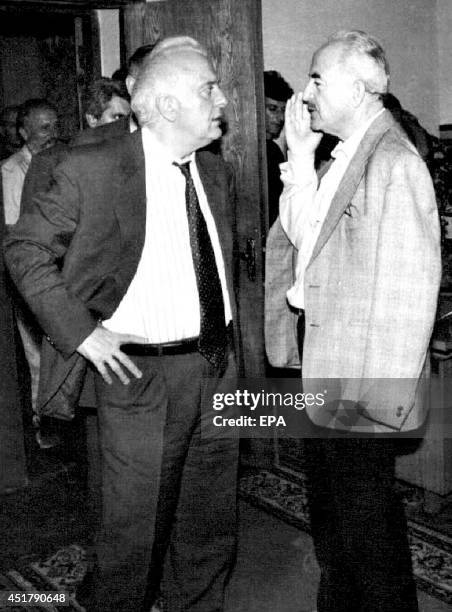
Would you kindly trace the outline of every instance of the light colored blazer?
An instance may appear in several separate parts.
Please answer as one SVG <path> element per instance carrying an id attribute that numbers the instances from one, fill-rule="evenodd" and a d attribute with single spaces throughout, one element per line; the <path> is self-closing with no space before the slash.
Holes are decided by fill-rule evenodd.
<path id="1" fill-rule="evenodd" d="M 384 112 L 370 125 L 335 194 L 306 271 L 304 288 L 306 324 L 302 369 L 304 392 L 327 392 L 325 404 L 306 407 L 310 417 L 317 425 L 354 431 L 402 431 L 415 429 L 421 425 L 428 409 L 427 386 L 420 384 L 435 316 L 441 271 L 439 220 L 432 182 L 425 164 L 388 112 Z M 271 229 L 267 242 L 266 283 L 266 346 L 270 364 L 280 367 L 296 365 L 296 316 L 288 307 L 284 292 L 293 284 L 293 249 L 278 220 Z"/>

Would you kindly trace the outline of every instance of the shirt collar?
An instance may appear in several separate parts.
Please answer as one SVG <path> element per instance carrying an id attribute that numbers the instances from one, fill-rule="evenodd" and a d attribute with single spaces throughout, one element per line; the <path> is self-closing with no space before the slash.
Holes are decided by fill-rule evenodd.
<path id="1" fill-rule="evenodd" d="M 32 154 L 27 144 L 24 144 L 24 145 L 20 151 L 24 159 L 27 163 L 30 163 L 32 158 Z"/>
<path id="2" fill-rule="evenodd" d="M 331 157 L 336 158 L 344 154 L 347 159 L 351 159 L 356 151 L 364 135 L 370 126 L 375 120 L 379 116 L 384 112 L 385 108 L 382 108 L 369 119 L 348 138 L 344 141 L 340 141 L 332 151 L 331 153 Z"/>
<path id="3" fill-rule="evenodd" d="M 189 155 L 183 158 L 183 159 L 175 157 L 173 153 L 162 142 L 158 140 L 153 132 L 148 127 L 143 126 L 141 131 L 142 133 L 142 139 L 145 155 L 150 154 L 152 157 L 153 164 L 165 165 L 166 166 L 171 165 L 175 162 L 181 164 L 188 162 L 193 162 L 195 159 L 195 152 L 193 152 Z"/>

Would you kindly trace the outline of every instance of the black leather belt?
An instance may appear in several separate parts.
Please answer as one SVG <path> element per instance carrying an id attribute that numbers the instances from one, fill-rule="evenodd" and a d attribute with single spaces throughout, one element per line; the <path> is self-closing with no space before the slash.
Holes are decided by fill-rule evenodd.
<path id="1" fill-rule="evenodd" d="M 177 341 L 165 343 L 151 344 L 140 344 L 130 343 L 121 345 L 121 350 L 125 353 L 132 356 L 152 356 L 175 355 L 180 355 L 193 353 L 198 351 L 198 337 L 194 337 Z M 231 321 L 227 327 L 228 338 L 232 339 L 232 322 Z"/>
<path id="2" fill-rule="evenodd" d="M 125 353 L 132 356 L 152 356 L 175 355 L 179 355 L 193 353 L 198 351 L 198 337 L 186 339 L 180 341 L 155 344 L 125 344 L 121 346 L 121 350 Z"/>

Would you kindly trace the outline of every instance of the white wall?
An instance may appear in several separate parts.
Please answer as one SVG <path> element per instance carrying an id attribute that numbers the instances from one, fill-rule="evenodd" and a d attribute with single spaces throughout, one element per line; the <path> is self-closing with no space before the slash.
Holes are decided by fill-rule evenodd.
<path id="1" fill-rule="evenodd" d="M 306 81 L 312 54 L 330 34 L 340 29 L 361 29 L 377 37 L 385 48 L 391 69 L 391 90 L 400 100 L 403 106 L 416 115 L 421 123 L 431 132 L 437 134 L 439 122 L 438 64 L 436 0 L 315 0 L 262 0 L 264 60 L 265 70 L 277 69 L 295 90 L 302 89 Z M 438 0 L 447 7 L 452 4 L 451 0 Z"/>
<path id="2" fill-rule="evenodd" d="M 107 10 L 97 10 L 99 24 L 100 42 L 101 64 L 101 72 L 102 76 L 110 77 L 120 66 L 120 42 L 119 19 L 119 11 L 116 9 L 109 9 Z"/>
<path id="3" fill-rule="evenodd" d="M 437 17 L 438 39 L 439 69 L 439 110 L 440 124 L 452 124 L 452 4 L 451 0 L 437 0 Z"/>

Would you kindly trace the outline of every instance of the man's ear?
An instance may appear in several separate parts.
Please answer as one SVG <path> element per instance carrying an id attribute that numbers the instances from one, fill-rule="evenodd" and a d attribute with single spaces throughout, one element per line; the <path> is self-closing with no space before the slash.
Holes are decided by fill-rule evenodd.
<path id="1" fill-rule="evenodd" d="M 364 81 L 360 79 L 356 79 L 353 84 L 353 99 L 355 107 L 359 107 L 362 102 L 364 98 L 366 91 L 365 85 Z"/>
<path id="2" fill-rule="evenodd" d="M 130 96 L 132 95 L 132 91 L 136 80 L 136 78 L 129 74 L 126 78 L 125 81 L 126 88 Z"/>
<path id="3" fill-rule="evenodd" d="M 87 113 L 85 113 L 85 118 L 87 123 L 90 128 L 94 128 L 96 127 L 98 123 L 98 119 L 91 114 Z"/>
<path id="4" fill-rule="evenodd" d="M 157 97 L 156 101 L 156 105 L 157 109 L 162 116 L 170 122 L 174 122 L 176 119 L 179 111 L 180 105 L 179 101 L 174 95 L 164 94 Z"/>

